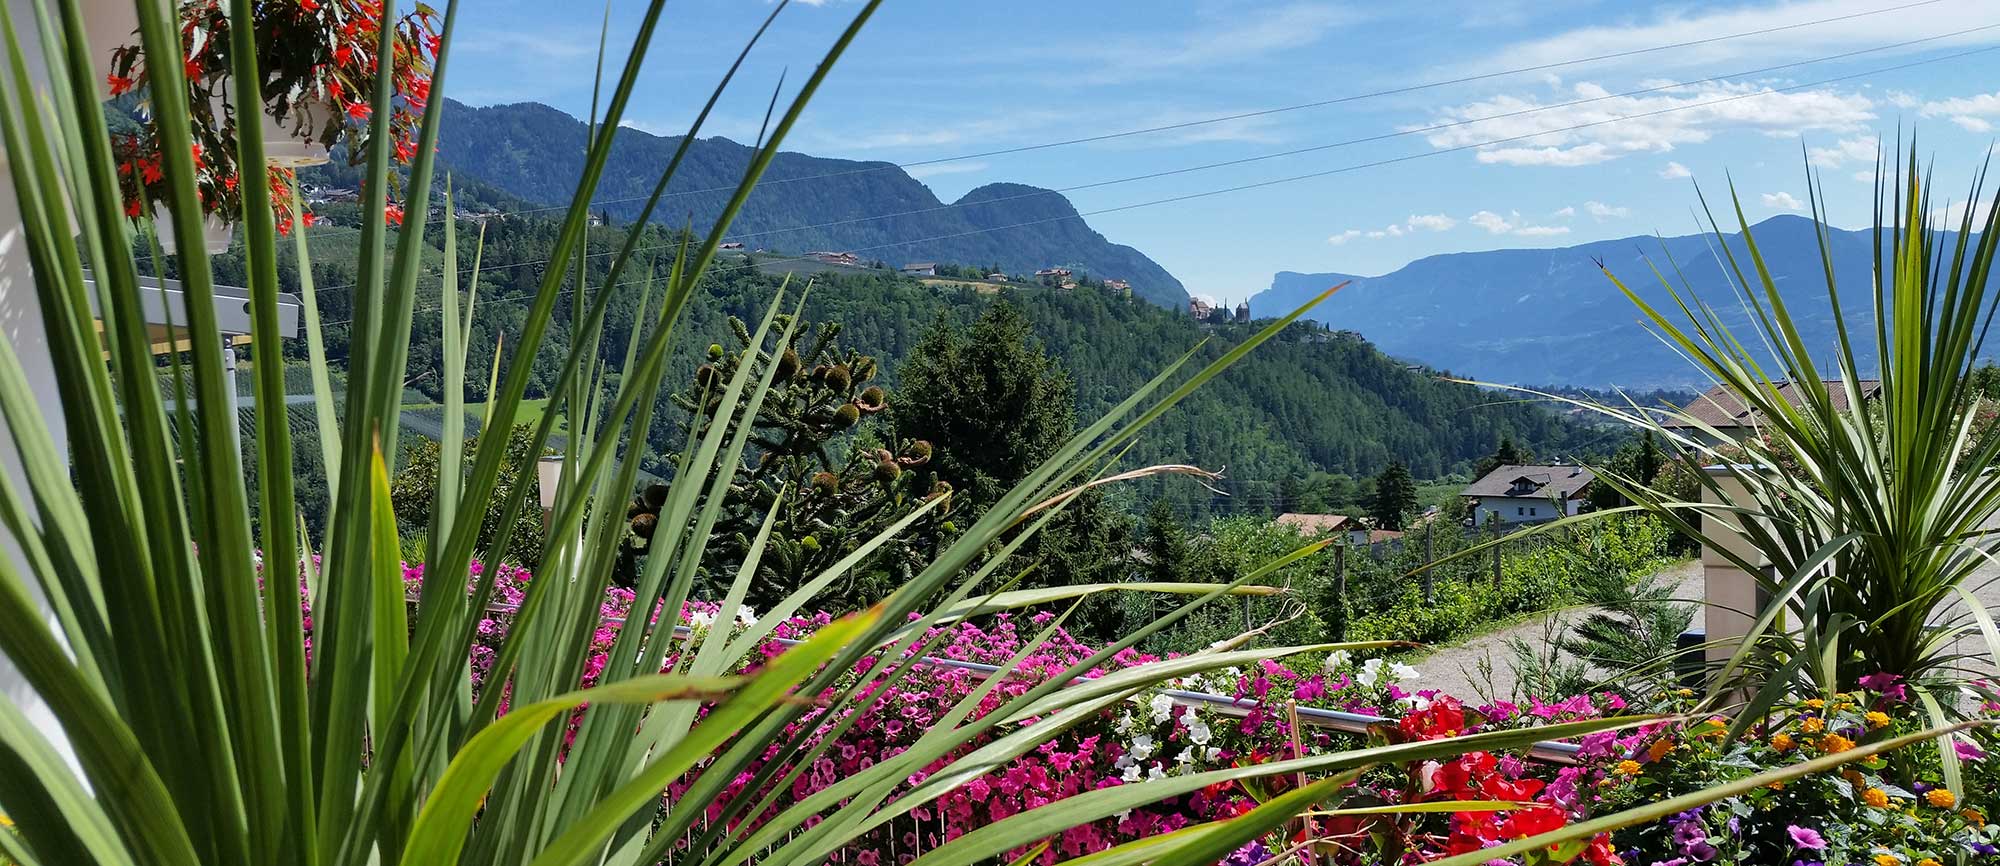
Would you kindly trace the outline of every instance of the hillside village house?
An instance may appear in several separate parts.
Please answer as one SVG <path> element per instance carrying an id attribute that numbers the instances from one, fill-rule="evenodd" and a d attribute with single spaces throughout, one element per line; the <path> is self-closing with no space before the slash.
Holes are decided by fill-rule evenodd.
<path id="1" fill-rule="evenodd" d="M 1713 433 L 1690 420 L 1677 417 L 1666 420 L 1663 426 L 1693 438 L 1715 444 L 1725 441 L 1741 442 L 1755 434 L 1763 420 L 1760 413 L 1750 407 L 1728 386 L 1718 385 L 1685 406 L 1681 411 L 1712 429 Z M 1835 407 L 1844 412 L 1854 402 L 1841 380 L 1825 380 L 1824 384 Z M 1805 396 L 1793 381 L 1774 383 L 1779 393 L 1792 406 L 1801 405 Z M 1874 399 L 1880 393 L 1880 380 L 1858 380 L 1857 385 L 1863 401 Z"/>
<path id="2" fill-rule="evenodd" d="M 1286 512 L 1278 516 L 1275 521 L 1278 525 L 1289 527 L 1305 536 L 1339 534 L 1351 545 L 1364 545 L 1375 544 L 1401 538 L 1403 533 L 1395 530 L 1373 529 L 1362 519 L 1339 514 Z"/>
<path id="3" fill-rule="evenodd" d="M 1588 489 L 1594 480 L 1594 473 L 1584 466 L 1559 465 L 1504 465 L 1496 468 L 1464 489 L 1461 495 L 1468 500 L 1474 525 L 1484 525 L 1491 519 L 1506 524 L 1528 524 L 1544 522 L 1578 514 L 1586 501 Z"/>
<path id="4" fill-rule="evenodd" d="M 905 263 L 900 269 L 900 273 L 905 275 L 924 276 L 936 276 L 936 263 L 932 262 Z"/>

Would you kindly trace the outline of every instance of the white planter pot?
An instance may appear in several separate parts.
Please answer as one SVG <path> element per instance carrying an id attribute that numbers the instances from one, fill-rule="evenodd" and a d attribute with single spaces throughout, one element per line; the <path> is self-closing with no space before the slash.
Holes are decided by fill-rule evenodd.
<path id="1" fill-rule="evenodd" d="M 110 99 L 107 77 L 112 69 L 111 54 L 116 48 L 140 42 L 136 32 L 138 28 L 137 4 L 129 2 L 86 2 L 79 4 L 86 33 L 86 40 L 93 66 L 94 78 L 101 98 Z M 39 67 L 30 67 L 39 73 Z"/>
<path id="2" fill-rule="evenodd" d="M 273 116 L 267 108 L 262 115 L 264 122 L 264 153 L 268 164 L 282 167 L 293 168 L 325 164 L 329 161 L 329 150 L 321 143 L 300 138 L 296 130 L 300 111 L 315 122 L 322 122 L 334 111 L 331 106 L 316 100 L 292 104 L 290 116 L 282 122 Z"/>
<path id="3" fill-rule="evenodd" d="M 219 254 L 228 251 L 233 234 L 233 224 L 224 221 L 218 214 L 206 214 L 203 220 L 202 242 L 206 252 L 211 255 Z M 170 212 L 156 204 L 153 209 L 153 222 L 163 251 L 168 254 L 178 254 L 179 250 Z"/>

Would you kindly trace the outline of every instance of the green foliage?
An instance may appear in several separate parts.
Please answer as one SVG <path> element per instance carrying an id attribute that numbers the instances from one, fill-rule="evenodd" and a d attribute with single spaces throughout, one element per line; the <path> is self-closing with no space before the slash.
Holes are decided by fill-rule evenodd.
<path id="1" fill-rule="evenodd" d="M 1510 437 L 1503 437 L 1499 445 L 1492 454 L 1480 459 L 1472 471 L 1475 478 L 1484 476 L 1500 466 L 1507 465 L 1524 465 L 1532 463 L 1533 455 L 1531 451 L 1522 448 Z"/>
<path id="2" fill-rule="evenodd" d="M 1689 628 L 1698 602 L 1677 598 L 1674 587 L 1652 574 L 1632 583 L 1602 582 L 1597 586 L 1594 601 L 1599 607 L 1572 624 L 1571 631 L 1554 643 L 1560 650 L 1602 671 L 1614 674 L 1612 684 L 1628 682 L 1645 673 L 1657 675 L 1667 670 L 1677 650 L 1679 636 Z"/>
<path id="3" fill-rule="evenodd" d="M 752 457 L 729 468 L 731 477 L 695 582 L 700 598 L 722 598 L 752 553 L 753 539 L 768 522 L 770 534 L 743 601 L 753 609 L 766 610 L 888 529 L 923 502 L 950 495 L 951 485 L 922 475 L 938 454 L 929 441 L 899 437 L 876 420 L 892 401 L 876 380 L 879 367 L 873 358 L 839 348 L 839 323 L 806 324 L 781 315 L 773 325 L 793 330 L 791 340 L 776 351 L 771 389 L 748 431 Z M 953 503 L 942 500 L 924 519 L 901 532 L 868 563 L 850 570 L 818 596 L 821 608 L 842 614 L 862 609 L 909 580 L 923 553 L 937 545 Z M 736 348 L 710 344 L 707 361 L 672 399 L 695 422 L 683 435 L 686 442 L 698 442 L 717 425 L 733 433 L 737 420 L 723 410 L 722 384 L 761 356 L 743 322 L 732 319 Z M 627 507 L 626 553 L 613 582 L 631 588 L 671 490 L 666 483 L 649 483 Z M 659 465 L 668 474 L 684 455 L 669 454 Z"/>
<path id="4" fill-rule="evenodd" d="M 892 421 L 899 438 L 929 440 L 939 452 L 924 472 L 947 482 L 970 502 L 983 506 L 1024 476 L 1073 432 L 1075 415 L 1075 389 L 1067 372 L 1045 354 L 1033 337 L 1029 322 L 1017 306 L 1005 303 L 992 306 L 963 332 L 945 321 L 936 322 L 901 363 Z"/>
<path id="5" fill-rule="evenodd" d="M 1419 530 L 1416 538 L 1406 535 L 1401 550 L 1380 560 L 1350 557 L 1350 599 L 1356 617 L 1350 639 L 1403 639 L 1432 643 L 1448 641 L 1491 622 L 1524 613 L 1583 603 L 1616 601 L 1630 582 L 1671 562 L 1673 531 L 1657 518 L 1618 515 L 1579 530 L 1513 538 L 1500 544 L 1501 566 L 1498 582 L 1493 578 L 1491 548 L 1467 556 L 1463 553 L 1484 540 L 1447 525 L 1434 539 L 1434 558 L 1446 564 L 1430 569 L 1432 593 L 1426 600 L 1421 579 L 1407 575 L 1425 563 L 1420 533 L 1438 528 L 1436 520 Z"/>
<path id="6" fill-rule="evenodd" d="M 1406 519 L 1418 508 L 1418 497 L 1416 485 L 1405 465 L 1399 461 L 1393 461 L 1374 480 L 1373 491 L 1369 504 L 1369 512 L 1379 528 L 1391 530 L 1400 530 L 1404 528 Z"/>
<path id="7" fill-rule="evenodd" d="M 1974 366 L 1995 301 L 1988 278 L 2000 231 L 1974 207 L 1947 233 L 1929 202 L 1930 183 L 1913 148 L 1904 170 L 1887 169 L 1878 182 L 1874 266 L 1873 325 L 1851 322 L 1839 303 L 1825 231 L 1817 232 L 1840 337 L 1831 353 L 1809 349 L 1741 213 L 1742 242 L 1721 247 L 1755 307 L 1754 334 L 1737 335 L 1718 325 L 1690 289 L 1665 283 L 1674 300 L 1699 319 L 1686 323 L 1626 292 L 1653 326 L 1707 375 L 1736 393 L 1761 420 L 1761 434 L 1736 451 L 1696 420 L 1699 438 L 1671 430 L 1653 413 L 1610 413 L 1679 443 L 1688 460 L 1714 465 L 1747 493 L 1726 495 L 1717 477 L 1694 475 L 1704 492 L 1747 512 L 1752 520 L 1708 509 L 1695 527 L 1696 497 L 1678 497 L 1629 477 L 1609 476 L 1625 496 L 1725 549 L 1745 543 L 1754 556 L 1734 563 L 1758 579 L 1772 599 L 1714 685 L 1717 699 L 1744 674 L 1764 682 L 1758 700 L 1773 701 L 1784 688 L 1844 688 L 1877 671 L 1897 674 L 1946 696 L 1968 677 L 1952 638 L 1991 621 L 1969 589 L 2000 543 L 1986 528 L 2000 507 L 2000 439 L 1978 440 L 1969 417 L 1983 407 L 1979 391 L 1991 377 Z M 1822 383 L 1832 377 L 1856 395 L 1864 378 L 1881 381 L 1879 397 L 1857 412 Z M 2000 650 L 2000 635 L 1987 628 L 1992 648 Z M 1939 616 L 1964 602 L 1963 613 Z"/>
<path id="8" fill-rule="evenodd" d="M 946 204 L 916 178 L 878 165 L 787 152 L 776 155 L 770 171 L 783 182 L 753 194 L 736 217 L 729 238 L 750 248 L 797 253 L 814 250 L 855 250 L 864 258 L 894 266 L 916 261 L 998 264 L 1003 272 L 1023 274 L 1058 265 L 1130 281 L 1139 296 L 1167 309 L 1184 310 L 1187 296 L 1179 280 L 1138 250 L 1108 241 L 1081 218 L 1066 197 L 1051 190 L 1008 183 L 987 183 Z M 444 140 L 439 158 L 454 172 L 470 175 L 540 206 L 567 203 L 588 132 L 585 123 L 545 104 L 519 103 L 475 108 L 447 100 L 444 121 L 456 133 Z M 676 209 L 657 216 L 678 225 L 690 216 L 697 225 L 708 225 L 720 210 L 720 197 L 688 193 L 730 187 L 757 152 L 752 146 L 717 137 L 692 142 L 666 192 Z M 603 209 L 621 224 L 634 222 L 657 177 L 657 170 L 684 142 L 679 136 L 661 137 L 634 130 L 622 135 L 602 178 Z"/>
<path id="9" fill-rule="evenodd" d="M 523 486 L 523 500 L 534 505 L 521 511 L 509 527 L 506 549 L 488 558 L 518 564 L 531 569 L 539 567 L 544 538 L 539 479 L 536 464 L 540 457 L 553 451 L 537 447 L 536 427 L 525 423 L 512 426 L 506 441 L 500 478 L 496 483 L 494 496 L 503 499 L 511 495 L 515 485 Z M 439 484 L 442 443 L 423 437 L 409 452 L 407 462 L 390 484 L 390 499 L 402 532 L 411 534 L 426 533 L 431 525 Z M 478 550 L 490 551 L 494 542 L 501 537 L 501 512 L 490 509 L 478 509 L 482 516 L 477 538 Z M 477 454 L 480 434 L 463 438 L 462 452 L 468 465 Z"/>

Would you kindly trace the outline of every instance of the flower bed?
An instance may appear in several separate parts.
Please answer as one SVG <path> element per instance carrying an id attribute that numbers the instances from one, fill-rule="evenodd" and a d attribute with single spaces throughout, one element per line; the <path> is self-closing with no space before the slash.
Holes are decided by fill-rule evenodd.
<path id="1" fill-rule="evenodd" d="M 1455 698 L 1415 687 L 1422 675 L 1406 665 L 1338 653 L 1185 677 L 1077 724 L 1014 760 L 892 820 L 834 856 L 836 863 L 902 864 L 977 827 L 1087 791 L 1366 745 L 1363 737 L 1295 724 L 1291 706 L 1330 708 L 1399 719 L 1373 730 L 1368 739 L 1399 742 L 1572 721 L 1634 711 L 1615 693 L 1470 707 Z M 1803 702 L 1780 710 L 1752 741 L 1725 743 L 1719 722 L 1661 723 L 1581 738 L 1576 766 L 1538 762 L 1513 754 L 1470 753 L 1449 761 L 1373 768 L 1345 791 L 1344 807 L 1483 800 L 1524 804 L 1511 810 L 1321 817 L 1245 847 L 1229 862 L 1257 864 L 1308 838 L 1323 864 L 1409 864 L 1469 851 L 1922 727 L 1922 720 L 1890 690 Z M 1918 747 L 1618 833 L 1563 853 L 1578 862 L 1689 866 L 1694 863 L 1895 866 L 1933 866 L 1977 860 L 2000 851 L 2000 830 L 1985 825 L 1983 804 L 1999 777 L 1983 758 L 1991 742 L 1962 741 L 1968 803 L 1945 791 L 1936 749 Z M 975 668 L 920 663 L 891 687 L 867 686 L 852 706 L 812 708 L 791 730 L 824 751 L 795 775 L 769 811 L 744 815 L 772 791 L 750 789 L 760 765 L 732 780 L 721 796 L 704 806 L 708 822 L 758 825 L 783 808 L 908 747 L 985 676 Z M 1064 831 L 1037 858 L 1050 863 L 1198 823 L 1239 815 L 1298 781 L 1285 777 L 1219 784 Z M 1003 665 L 1049 620 L 1043 612 L 954 625 L 927 633 L 930 657 L 979 665 Z M 1095 651 L 1058 630 L 979 703 L 975 720 Z M 634 597 L 628 590 L 609 589 L 582 683 L 595 683 Z M 481 621 L 471 663 L 476 686 L 483 686 L 512 616 L 498 611 Z M 761 651 L 767 659 L 832 620 L 824 613 L 779 622 Z M 495 607 L 518 606 L 532 575 L 504 565 L 495 579 Z M 678 617 L 698 637 L 716 628 L 716 605 L 690 601 Z M 1187 706 L 1161 692 L 1168 688 L 1229 696 L 1235 706 Z M 1085 676 L 1098 676 L 1154 659 L 1129 649 Z M 1653 710 L 1683 714 L 1692 704 L 1692 694 L 1667 692 Z M 881 674 L 873 657 L 858 664 L 845 685 Z M 694 779 L 673 783 L 665 802 L 676 803 Z M 413 597 L 424 576 L 417 566 L 405 572 Z M 948 761 L 941 759 L 909 779 L 912 786 Z M 754 620 L 745 612 L 732 630 Z"/>

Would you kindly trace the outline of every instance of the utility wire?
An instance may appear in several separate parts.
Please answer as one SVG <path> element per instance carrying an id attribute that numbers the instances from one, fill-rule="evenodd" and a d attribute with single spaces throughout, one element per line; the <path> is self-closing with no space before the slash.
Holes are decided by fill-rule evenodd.
<path id="1" fill-rule="evenodd" d="M 1590 121 L 1576 124 L 1354 164 L 1326 170 L 1046 218 L 854 248 L 846 252 L 866 252 L 934 242 L 1163 205 L 1303 181 L 1558 134 L 1783 93 L 1989 53 L 2000 48 L 1995 45 L 1795 84 Z M 776 264 L 816 261 L 807 255 L 748 262 L 748 266 L 765 267 Z M 482 266 L 481 270 L 549 263 L 547 259 L 507 264 Z M 636 285 L 642 279 L 631 279 L 604 289 Z M 634 248 L 638 251 L 668 248 L 673 245 Z M 533 293 L 508 297 L 507 301 L 533 297 Z M 331 287 L 320 291 L 353 288 L 354 284 Z M 2000 27 L 1996 24 L 1974 29 L 1979 30 Z M 575 290 L 561 289 L 558 296 Z M 418 312 L 441 309 L 431 306 Z M 345 325 L 348 321 L 325 322 Z"/>
<path id="2" fill-rule="evenodd" d="M 1304 180 L 1314 180 L 1337 174 L 1348 174 L 1371 168 L 1380 168 L 1427 158 L 1482 148 L 1526 140 L 1581 130 L 1586 130 L 1626 120 L 1642 120 L 1642 118 L 1655 118 L 1664 114 L 1672 114 L 1696 108 L 1710 108 L 1743 100 L 1751 100 L 1760 96 L 1772 96 L 1819 86 L 1874 76 L 1888 72 L 1898 72 L 1919 66 L 1928 66 L 1951 60 L 1957 60 L 2000 50 L 2000 46 L 1986 46 L 1986 48 L 1974 48 L 1953 54 L 1942 54 L 1921 60 L 1912 60 L 1891 66 L 1884 66 L 1860 72 L 1851 72 L 1842 76 L 1832 76 L 1809 82 L 1802 82 L 1768 90 L 1754 90 L 1740 94 L 1734 94 L 1700 102 L 1687 102 L 1666 108 L 1657 108 L 1648 112 L 1636 112 L 1636 114 L 1621 114 L 1617 116 L 1562 126 L 1548 130 L 1536 130 L 1515 136 L 1509 136 L 1465 144 L 1457 144 L 1448 148 L 1438 148 L 1401 156 L 1392 156 L 1368 162 L 1358 162 L 1318 172 L 1306 172 L 1306 174 L 1293 174 L 1284 178 L 1274 178 L 1250 184 L 1238 184 L 1201 192 L 1190 192 L 1166 198 L 1156 198 L 1132 204 L 1122 204 L 1108 208 L 1101 208 L 1057 216 L 1048 216 L 1024 222 L 1011 222 L 1005 226 L 991 226 L 947 234 L 935 234 L 926 238 L 914 238 L 914 240 L 901 240 L 868 246 L 859 246 L 845 252 L 872 252 L 872 250 L 886 250 L 900 246 L 914 246 L 914 244 L 928 244 L 942 240 L 951 240 L 995 232 L 1003 232 L 1012 228 L 1025 228 L 1069 220 L 1081 220 L 1090 216 L 1104 216 L 1104 214 L 1119 214 L 1128 210 L 1140 210 L 1140 208 L 1153 208 L 1162 204 L 1172 204 L 1216 196 L 1249 190 L 1259 190 L 1268 186 L 1282 186 L 1282 184 L 1295 184 Z M 756 268 L 765 268 L 774 264 L 786 264 L 786 262 L 813 262 L 811 256 L 788 256 L 788 258 L 769 258 L 747 262 L 743 266 L 756 266 Z M 646 278 L 632 278 L 632 280 L 625 280 L 613 286 L 598 286 L 598 288 L 624 288 L 645 282 Z M 549 264 L 544 259 L 537 262 L 516 262 L 516 264 L 500 264 L 489 268 L 508 268 L 508 266 L 528 266 L 528 264 Z M 534 291 L 527 294 L 518 294 L 499 300 L 526 300 L 526 298 L 534 298 Z M 556 292 L 556 296 L 573 293 L 575 288 L 565 288 Z M 433 312 L 441 309 L 435 306 L 423 308 L 417 312 Z M 324 324 L 347 324 L 353 320 L 342 320 L 342 322 L 324 322 Z M 350 286 L 334 286 L 334 288 L 353 288 L 351 283 Z M 487 266 L 482 266 L 481 270 L 486 270 Z M 2000 26 L 2000 24 L 1992 24 L 1992 26 Z"/>
<path id="3" fill-rule="evenodd" d="M 973 202 L 959 202 L 923 208 L 788 227 L 724 235 L 724 241 L 736 242 L 773 235 L 812 231 L 853 224 L 927 214 L 961 207 L 980 206 L 1051 195 L 1058 195 L 1233 166 L 1442 131 L 1619 99 L 1623 99 L 1846 59 L 2000 28 L 1999 22 L 1909 40 L 1781 64 L 1658 85 L 1503 112 L 1275 152 L 1045 190 L 1037 190 Z M 486 267 L 500 268 L 549 264 L 549 259 L 494 264 Z M 655 252 L 671 245 L 634 248 L 634 252 Z M 322 288 L 322 292 L 353 288 L 356 284 L 347 284 Z M 614 255 L 615 251 L 586 254 L 585 259 Z M 1550 130 L 1534 134 L 1547 134 L 1564 130 Z M 470 277 L 469 267 L 460 275 Z M 442 270 L 432 270 L 429 275 L 441 274 Z"/>
<path id="4" fill-rule="evenodd" d="M 1919 0 L 1899 5 L 1697 39 L 1474 74 L 1341 96 L 1329 99 L 1089 136 L 1071 138 L 894 164 L 887 163 L 818 174 L 760 181 L 759 188 L 802 182 L 965 161 L 1159 133 L 1406 94 L 1469 83 L 1779 33 L 1933 5 L 1946 0 Z M 735 191 L 735 185 L 665 192 L 662 199 L 703 194 Z M 550 206 L 497 212 L 500 217 L 569 210 L 571 205 Z M 590 207 L 647 200 L 649 195 L 594 200 Z"/>

